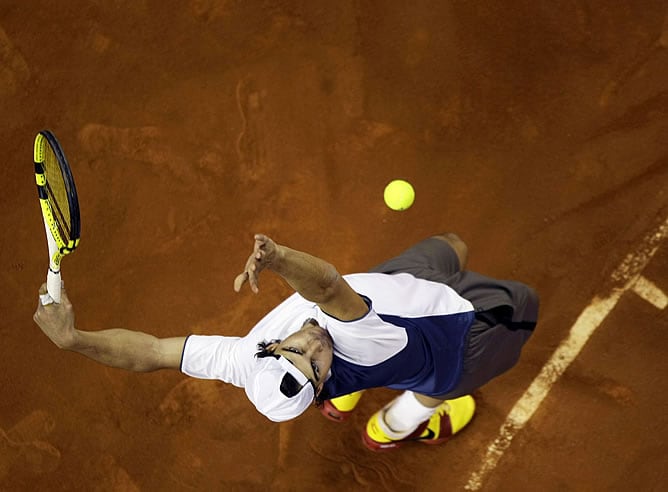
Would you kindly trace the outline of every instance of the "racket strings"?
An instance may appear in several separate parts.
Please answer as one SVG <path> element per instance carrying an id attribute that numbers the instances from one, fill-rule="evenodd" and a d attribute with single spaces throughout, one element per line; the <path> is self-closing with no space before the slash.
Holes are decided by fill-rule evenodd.
<path id="1" fill-rule="evenodd" d="M 67 243 L 72 239 L 71 228 L 71 219 L 67 186 L 63 177 L 58 159 L 48 145 L 46 148 L 44 166 L 46 181 L 46 189 L 52 208 L 53 215 L 63 240 Z"/>

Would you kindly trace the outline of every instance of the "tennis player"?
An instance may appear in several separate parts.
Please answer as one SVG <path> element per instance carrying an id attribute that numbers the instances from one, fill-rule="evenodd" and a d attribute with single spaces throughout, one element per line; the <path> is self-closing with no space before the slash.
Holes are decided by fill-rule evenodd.
<path id="1" fill-rule="evenodd" d="M 446 233 L 429 238 L 367 272 L 342 276 L 329 262 L 276 243 L 266 235 L 256 234 L 252 252 L 242 273 L 233 282 L 238 293 L 246 282 L 257 294 L 259 273 L 268 268 L 286 280 L 296 292 L 274 308 L 244 336 L 193 335 L 161 339 L 145 333 L 121 329 L 87 331 L 76 329 L 73 308 L 64 290 L 62 304 L 38 305 L 34 318 L 42 330 L 58 347 L 77 352 L 106 365 L 137 371 L 177 369 L 195 378 L 218 379 L 242 388 L 257 410 L 276 423 L 297 417 L 315 403 L 326 417 L 341 422 L 351 415 L 364 389 L 384 387 L 402 391 L 397 397 L 371 417 L 362 433 L 363 443 L 371 450 L 393 449 L 410 442 L 438 444 L 458 433 L 471 421 L 476 407 L 471 393 L 515 365 L 537 322 L 539 300 L 533 289 L 520 282 L 494 279 L 465 270 L 468 248 L 456 234 Z"/>

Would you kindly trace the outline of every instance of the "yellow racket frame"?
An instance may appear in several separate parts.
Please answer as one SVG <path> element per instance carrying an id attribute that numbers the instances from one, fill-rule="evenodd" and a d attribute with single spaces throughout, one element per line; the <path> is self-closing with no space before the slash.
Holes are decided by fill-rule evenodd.
<path id="1" fill-rule="evenodd" d="M 80 238 L 71 239 L 66 242 L 61 235 L 53 210 L 46 191 L 47 180 L 45 173 L 44 164 L 46 157 L 46 146 L 50 145 L 44 134 L 41 132 L 35 137 L 34 148 L 35 178 L 38 190 L 40 206 L 44 222 L 49 254 L 49 271 L 47 275 L 47 287 L 48 293 L 53 301 L 60 303 L 60 265 L 63 257 L 75 250 L 79 243 Z M 48 300 L 43 299 L 44 304 L 48 303 Z"/>

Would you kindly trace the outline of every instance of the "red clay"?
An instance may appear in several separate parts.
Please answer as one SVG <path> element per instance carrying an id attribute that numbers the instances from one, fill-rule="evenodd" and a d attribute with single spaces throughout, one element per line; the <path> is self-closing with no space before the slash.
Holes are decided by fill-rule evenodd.
<path id="1" fill-rule="evenodd" d="M 406 490 L 463 489 L 510 410 L 593 297 L 606 292 L 611 272 L 650 229 L 667 216 L 668 46 L 665 2 L 486 2 L 343 2 L 174 0 L 56 2 L 29 0 L 3 6 L 0 12 L 0 105 L 3 117 L 4 185 L 11 191 L 2 196 L 1 342 L 0 490 Z M 488 275 L 521 280 L 536 287 L 542 299 L 541 321 L 517 368 L 479 391 L 476 420 L 458 436 L 442 446 L 408 446 L 393 453 L 370 453 L 359 440 L 367 418 L 394 395 L 387 390 L 369 390 L 348 422 L 336 424 L 313 409 L 293 423 L 272 424 L 255 411 L 240 389 L 170 373 L 133 374 L 107 368 L 52 346 L 31 319 L 46 269 L 46 247 L 34 188 L 31 158 L 33 135 L 45 127 L 56 132 L 72 164 L 82 205 L 81 248 L 63 261 L 63 275 L 82 330 L 123 326 L 165 337 L 190 333 L 241 335 L 290 290 L 277 279 L 266 275 L 259 295 L 233 293 L 232 280 L 242 269 L 255 231 L 326 258 L 344 272 L 362 271 L 430 234 L 455 231 L 469 244 L 469 268 Z M 485 490 L 659 490 L 667 482 L 666 351 L 667 314 L 629 292 L 600 328 L 486 481 Z M 411 181 L 418 197 L 408 212 L 392 212 L 382 202 L 383 187 L 395 177 Z M 667 250 L 662 246 L 643 274 L 668 291 Z"/>

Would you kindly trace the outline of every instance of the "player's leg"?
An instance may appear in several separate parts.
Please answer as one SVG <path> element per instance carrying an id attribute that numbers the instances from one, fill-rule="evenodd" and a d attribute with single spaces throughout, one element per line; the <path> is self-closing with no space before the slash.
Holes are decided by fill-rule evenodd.
<path id="1" fill-rule="evenodd" d="M 457 235 L 453 233 L 442 233 L 423 240 L 395 257 L 380 264 L 369 270 L 370 272 L 391 274 L 402 273 L 409 273 L 419 278 L 433 281 L 442 282 L 461 271 L 465 268 L 468 256 L 468 249 L 464 241 Z"/>
<path id="2" fill-rule="evenodd" d="M 415 441 L 427 444 L 437 444 L 445 441 L 463 429 L 472 420 L 475 410 L 475 402 L 470 395 L 448 400 L 430 397 L 407 391 L 396 398 L 370 418 L 365 429 L 362 434 L 364 444 L 371 450 L 378 451 L 394 449 L 406 443 Z"/>
<path id="3" fill-rule="evenodd" d="M 464 241 L 456 234 L 452 233 L 444 233 L 439 235 L 434 236 L 434 238 L 443 241 L 449 245 L 454 251 L 457 256 L 459 265 L 459 270 L 465 270 L 468 258 L 468 247 Z"/>

